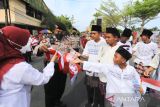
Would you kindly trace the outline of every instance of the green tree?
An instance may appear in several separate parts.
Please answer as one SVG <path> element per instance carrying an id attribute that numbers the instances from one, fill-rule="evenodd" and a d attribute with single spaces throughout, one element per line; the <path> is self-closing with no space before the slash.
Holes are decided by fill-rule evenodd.
<path id="1" fill-rule="evenodd" d="M 64 24 L 66 26 L 67 30 L 72 29 L 72 22 L 71 18 L 67 16 L 62 15 L 57 17 L 58 22 L 60 22 Z"/>
<path id="2" fill-rule="evenodd" d="M 128 10 L 127 9 L 131 6 L 127 4 L 128 5 L 124 6 L 124 8 L 120 10 L 116 4 L 111 0 L 105 0 L 103 1 L 102 2 L 100 9 L 97 9 L 97 12 L 94 14 L 95 20 L 97 19 L 97 17 L 101 16 L 103 20 L 102 24 L 102 28 L 104 32 L 106 30 L 104 29 L 108 26 L 115 27 L 120 26 L 125 27 L 132 26 L 130 25 L 134 23 L 131 23 L 131 16 L 132 15 L 128 14 Z M 94 22 L 96 21 L 94 21 L 92 21 L 91 25 Z"/>
<path id="3" fill-rule="evenodd" d="M 106 26 L 110 26 L 114 27 L 118 26 L 121 19 L 120 16 L 119 9 L 116 5 L 115 2 L 112 1 L 112 0 L 108 0 L 106 1 L 102 1 L 102 3 L 100 9 L 98 9 L 96 10 L 100 13 L 96 13 L 102 16 L 103 18 L 104 24 L 106 24 Z"/>
<path id="4" fill-rule="evenodd" d="M 141 22 L 141 31 L 142 31 L 145 25 L 146 24 L 150 21 L 156 18 L 156 17 L 160 11 L 160 0 L 145 0 L 141 1 L 137 0 L 133 5 L 134 6 L 132 6 L 128 9 L 128 13 L 134 17 L 137 18 L 138 23 L 139 22 Z"/>
<path id="5" fill-rule="evenodd" d="M 69 29 L 72 29 L 72 23 L 70 18 L 66 16 L 62 15 L 60 16 L 56 16 L 53 14 L 51 13 L 53 12 L 50 12 L 46 13 L 42 22 L 41 25 L 43 28 L 48 28 L 46 29 L 54 30 L 56 22 L 57 23 L 61 23 L 61 25 L 63 25 L 67 32 L 71 30 Z"/>
<path id="6" fill-rule="evenodd" d="M 57 21 L 57 17 L 54 15 L 49 11 L 49 13 L 48 11 L 45 15 L 44 13 L 44 19 L 42 21 L 41 25 L 44 29 L 45 28 L 52 30 L 56 27 L 54 26 Z"/>

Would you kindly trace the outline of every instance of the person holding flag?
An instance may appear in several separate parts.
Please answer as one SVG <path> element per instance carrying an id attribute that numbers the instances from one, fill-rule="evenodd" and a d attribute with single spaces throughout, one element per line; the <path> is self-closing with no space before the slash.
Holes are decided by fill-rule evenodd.
<path id="1" fill-rule="evenodd" d="M 63 60 L 56 62 L 54 67 L 55 69 L 55 74 L 53 75 L 48 83 L 44 85 L 45 95 L 45 106 L 48 107 L 66 107 L 66 103 L 65 105 L 61 100 L 61 98 L 64 92 L 66 83 L 67 76 L 66 69 L 63 69 L 63 63 L 61 67 L 61 63 L 59 63 Z M 51 59 L 51 56 L 53 56 L 52 52 L 53 53 L 56 51 L 58 51 L 59 60 L 60 59 L 61 59 L 60 57 L 69 50 L 68 45 L 65 45 L 66 40 L 65 37 L 64 33 L 66 30 L 66 26 L 61 23 L 56 23 L 55 27 L 54 34 L 56 38 L 56 39 L 54 44 L 50 46 L 43 44 L 38 45 L 35 49 L 36 49 L 34 53 L 38 53 L 39 51 L 45 53 L 44 65 L 46 66 Z M 51 51 L 55 51 L 53 52 Z"/>
<path id="2" fill-rule="evenodd" d="M 151 37 L 153 33 L 149 30 L 148 29 L 144 29 L 141 35 L 141 37 L 142 41 L 137 43 L 133 48 L 133 56 L 134 54 L 136 58 L 134 60 L 135 65 L 134 65 L 138 73 L 142 76 L 143 76 L 144 71 L 149 68 L 149 65 L 151 61 L 155 54 L 156 55 L 158 51 L 158 45 L 150 40 L 150 36 Z"/>
<path id="3" fill-rule="evenodd" d="M 20 49 L 27 44 L 30 34 L 28 30 L 27 30 L 12 26 L 7 26 L 0 29 L 0 107 L 30 107 L 31 93 L 31 86 L 34 85 L 39 86 L 47 83 L 53 75 L 54 73 L 54 62 L 57 58 L 56 53 L 51 59 L 51 60 L 47 66 L 43 69 L 43 73 L 40 72 L 25 61 L 24 57 L 23 57 L 21 52 Z"/>
<path id="4" fill-rule="evenodd" d="M 91 62 L 87 61 L 83 61 L 77 58 L 77 59 L 72 62 L 77 63 L 82 63 L 83 65 L 83 70 L 91 71 L 93 73 L 103 73 L 105 76 L 107 80 L 106 93 L 106 102 L 110 102 L 109 103 L 110 105 L 114 107 L 139 107 L 138 101 L 140 97 L 140 94 L 142 91 L 140 84 L 140 77 L 135 68 L 127 64 L 127 62 L 132 56 L 132 54 L 127 51 L 123 46 L 119 47 L 115 52 L 113 60 L 114 64 L 104 64 Z M 132 99 L 136 99 L 134 100 L 126 100 L 127 98 Z M 107 103 L 106 107 L 110 106 L 108 104 L 108 103 Z"/>

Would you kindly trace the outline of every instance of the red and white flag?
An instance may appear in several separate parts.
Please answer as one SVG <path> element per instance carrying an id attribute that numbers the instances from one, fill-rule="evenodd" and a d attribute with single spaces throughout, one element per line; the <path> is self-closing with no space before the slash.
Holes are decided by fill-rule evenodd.
<path id="1" fill-rule="evenodd" d="M 160 91 L 160 81 L 152 79 L 153 78 L 147 78 L 141 77 L 141 80 L 143 89 L 144 89 L 147 87 L 155 90 Z M 144 91 L 145 91 L 146 90 L 144 90 Z"/>
<path id="2" fill-rule="evenodd" d="M 71 82 L 72 85 L 75 79 L 76 79 L 77 75 L 81 70 L 80 65 L 71 63 L 76 57 L 74 53 L 73 55 L 73 52 L 69 52 L 71 53 L 66 53 L 63 58 L 64 62 L 64 70 L 67 70 L 70 76 Z"/>
<path id="3" fill-rule="evenodd" d="M 34 37 L 30 38 L 32 39 L 31 44 L 31 46 L 37 46 L 39 42 L 40 41 L 36 38 Z"/>
<path id="4" fill-rule="evenodd" d="M 58 51 L 54 50 L 56 49 L 50 48 L 49 47 L 49 52 L 45 53 L 46 59 L 46 60 L 50 60 L 53 55 L 57 52 L 58 58 L 58 65 L 60 69 L 60 71 L 63 71 L 65 73 L 69 73 L 72 84 L 73 83 L 77 75 L 81 70 L 80 65 L 71 63 L 76 57 L 74 53 L 73 55 L 73 52 L 63 54 L 63 55 Z"/>

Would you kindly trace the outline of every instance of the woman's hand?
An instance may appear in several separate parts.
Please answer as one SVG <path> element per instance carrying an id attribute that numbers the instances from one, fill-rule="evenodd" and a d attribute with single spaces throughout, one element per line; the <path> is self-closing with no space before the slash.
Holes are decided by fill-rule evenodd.
<path id="1" fill-rule="evenodd" d="M 50 62 L 54 62 L 58 59 L 57 52 L 56 52 L 52 58 Z"/>
<path id="2" fill-rule="evenodd" d="M 39 51 L 45 52 L 49 52 L 48 47 L 46 45 L 42 45 L 39 49 L 41 50 Z"/>
<path id="3" fill-rule="evenodd" d="M 83 61 L 78 58 L 76 58 L 76 59 L 71 62 L 75 64 L 79 63 L 83 63 Z"/>

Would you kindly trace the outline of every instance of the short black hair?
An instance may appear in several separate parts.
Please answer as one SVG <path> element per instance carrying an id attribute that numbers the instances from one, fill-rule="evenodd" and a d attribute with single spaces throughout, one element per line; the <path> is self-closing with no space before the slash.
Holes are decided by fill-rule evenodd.
<path id="1" fill-rule="evenodd" d="M 115 37 L 116 37 L 120 38 L 120 34 L 117 28 L 107 27 L 106 29 L 106 33 L 110 33 Z"/>
<path id="2" fill-rule="evenodd" d="M 122 46 L 121 46 L 115 51 L 118 53 L 125 59 L 126 59 L 127 62 L 131 57 L 132 59 L 132 54 L 128 51 Z"/>
<path id="3" fill-rule="evenodd" d="M 147 29 L 144 29 L 141 35 L 140 36 L 144 35 L 148 37 L 149 39 L 153 34 L 153 32 Z"/>

